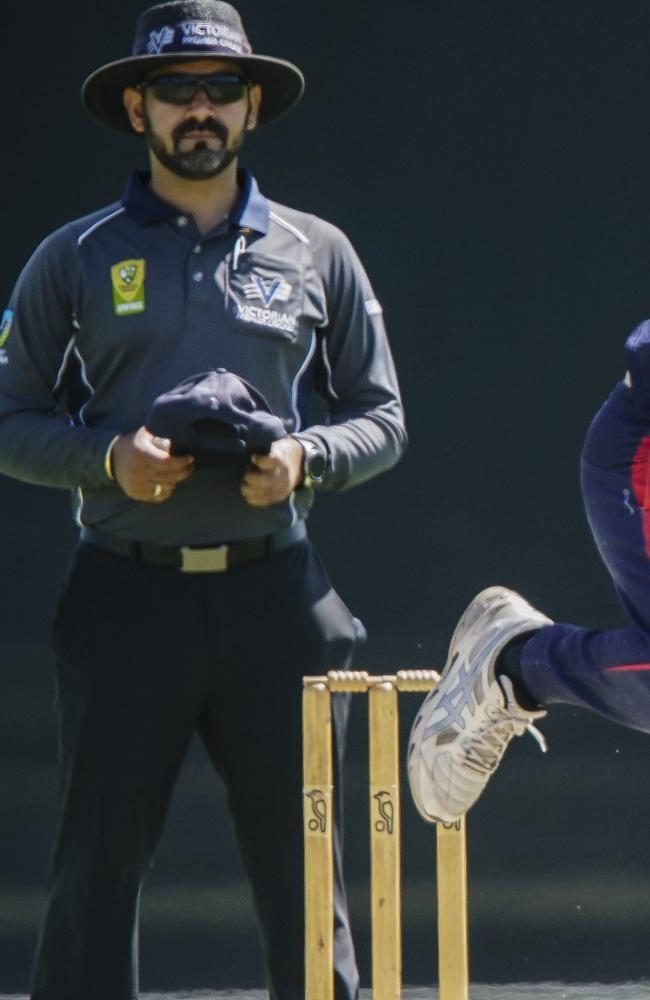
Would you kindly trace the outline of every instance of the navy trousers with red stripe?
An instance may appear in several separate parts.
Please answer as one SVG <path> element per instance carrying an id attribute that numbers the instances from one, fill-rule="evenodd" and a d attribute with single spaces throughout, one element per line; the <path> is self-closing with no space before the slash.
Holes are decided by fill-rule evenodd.
<path id="1" fill-rule="evenodd" d="M 642 731 L 650 732 L 650 488 L 648 482 L 650 468 L 650 323 L 644 323 L 633 332 L 626 344 L 630 384 L 620 383 L 596 415 L 587 434 L 581 461 L 581 481 L 585 508 L 593 536 L 629 620 L 627 627 L 601 631 L 568 624 L 556 624 L 541 629 L 522 647 L 520 667 L 521 679 L 530 696 L 541 705 L 561 702 L 586 707 L 613 720 Z"/>

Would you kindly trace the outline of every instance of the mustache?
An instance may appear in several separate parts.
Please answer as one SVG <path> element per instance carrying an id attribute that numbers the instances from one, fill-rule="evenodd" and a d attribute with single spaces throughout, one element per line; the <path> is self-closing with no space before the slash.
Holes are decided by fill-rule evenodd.
<path id="1" fill-rule="evenodd" d="M 222 123 L 213 118 L 204 119 L 200 121 L 196 118 L 189 118 L 178 124 L 172 132 L 172 139 L 176 144 L 186 135 L 195 132 L 203 132 L 207 136 L 212 135 L 218 138 L 225 144 L 227 143 L 229 134 L 226 126 Z"/>

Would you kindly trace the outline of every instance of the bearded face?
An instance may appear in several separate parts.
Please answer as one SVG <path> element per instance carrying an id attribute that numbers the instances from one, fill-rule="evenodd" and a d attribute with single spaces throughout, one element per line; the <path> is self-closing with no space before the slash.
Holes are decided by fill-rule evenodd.
<path id="1" fill-rule="evenodd" d="M 185 118 L 172 129 L 168 138 L 156 130 L 147 108 L 143 108 L 144 133 L 152 153 L 162 165 L 176 175 L 188 180 L 205 180 L 213 177 L 225 170 L 238 154 L 244 142 L 250 115 L 250 103 L 243 124 L 238 130 L 232 131 L 221 121 L 212 115 L 205 117 L 192 116 Z"/>

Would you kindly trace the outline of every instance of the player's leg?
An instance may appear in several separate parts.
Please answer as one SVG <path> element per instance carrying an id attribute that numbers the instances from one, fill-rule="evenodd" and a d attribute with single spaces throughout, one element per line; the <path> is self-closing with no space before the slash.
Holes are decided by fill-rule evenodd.
<path id="1" fill-rule="evenodd" d="M 192 631 L 193 598 L 174 570 L 132 565 L 128 560 L 82 545 L 62 595 L 54 631 L 57 666 L 57 704 L 60 738 L 60 818 L 51 865 L 49 897 L 37 952 L 32 1000 L 134 1000 L 137 995 L 137 914 L 140 885 L 159 834 L 172 787 L 205 694 L 203 666 L 188 648 L 187 629 Z"/>
<path id="2" fill-rule="evenodd" d="M 225 783 L 242 858 L 251 883 L 264 946 L 271 996 L 277 1000 L 304 1000 L 304 912 L 301 714 L 302 676 L 348 666 L 355 640 L 355 626 L 350 614 L 339 599 L 308 544 L 298 544 L 262 564 L 239 567 L 229 575 L 228 588 L 216 587 L 214 601 L 215 645 L 220 651 L 220 662 L 215 664 L 212 696 L 201 726 L 202 736 Z M 340 811 L 335 815 L 335 989 L 338 1000 L 353 1000 L 359 989 L 341 870 Z M 348 696 L 338 696 L 333 701 L 333 727 L 338 771 L 347 720 Z"/>
<path id="3" fill-rule="evenodd" d="M 628 373 L 596 414 L 587 433 L 582 456 L 582 487 L 585 509 L 593 536 L 631 624 L 625 628 L 599 631 L 561 624 L 540 631 L 519 649 L 506 648 L 501 665 L 527 700 L 547 705 L 560 701 L 587 707 L 621 723 L 646 731 L 650 730 L 650 495 L 648 487 L 650 468 L 650 323 L 642 323 L 632 332 L 625 345 Z"/>
<path id="4" fill-rule="evenodd" d="M 650 587 L 649 530 L 638 484 L 647 479 L 647 452 L 642 435 L 646 424 L 639 419 L 627 388 L 621 385 L 592 422 L 583 457 L 583 496 L 594 538 L 632 623 L 627 628 L 597 632 L 576 626 L 550 623 L 518 596 L 499 587 L 477 596 L 457 626 L 441 685 L 426 700 L 414 726 L 409 759 L 409 774 L 416 804 L 426 818 L 450 821 L 463 814 L 478 798 L 514 735 L 521 735 L 547 704 L 566 702 L 596 711 L 621 723 L 645 730 L 650 730 Z M 646 467 L 638 469 L 642 457 Z"/>
<path id="5" fill-rule="evenodd" d="M 506 650 L 504 669 L 526 697 L 542 705 L 563 702 L 590 709 L 615 721 L 643 731 L 650 731 L 650 564 L 643 526 L 647 514 L 630 494 L 627 480 L 585 465 L 583 469 L 583 490 L 586 508 L 594 536 L 631 624 L 623 628 L 600 631 L 567 624 L 557 624 L 530 637 L 520 650 Z"/>

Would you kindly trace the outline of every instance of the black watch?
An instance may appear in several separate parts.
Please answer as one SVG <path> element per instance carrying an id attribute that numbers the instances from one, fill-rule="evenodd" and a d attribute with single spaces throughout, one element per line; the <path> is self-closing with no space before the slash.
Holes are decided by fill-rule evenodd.
<path id="1" fill-rule="evenodd" d="M 311 441 L 299 440 L 304 452 L 303 468 L 304 474 L 301 487 L 313 489 L 314 485 L 321 483 L 324 479 L 327 468 L 327 458 Z"/>

